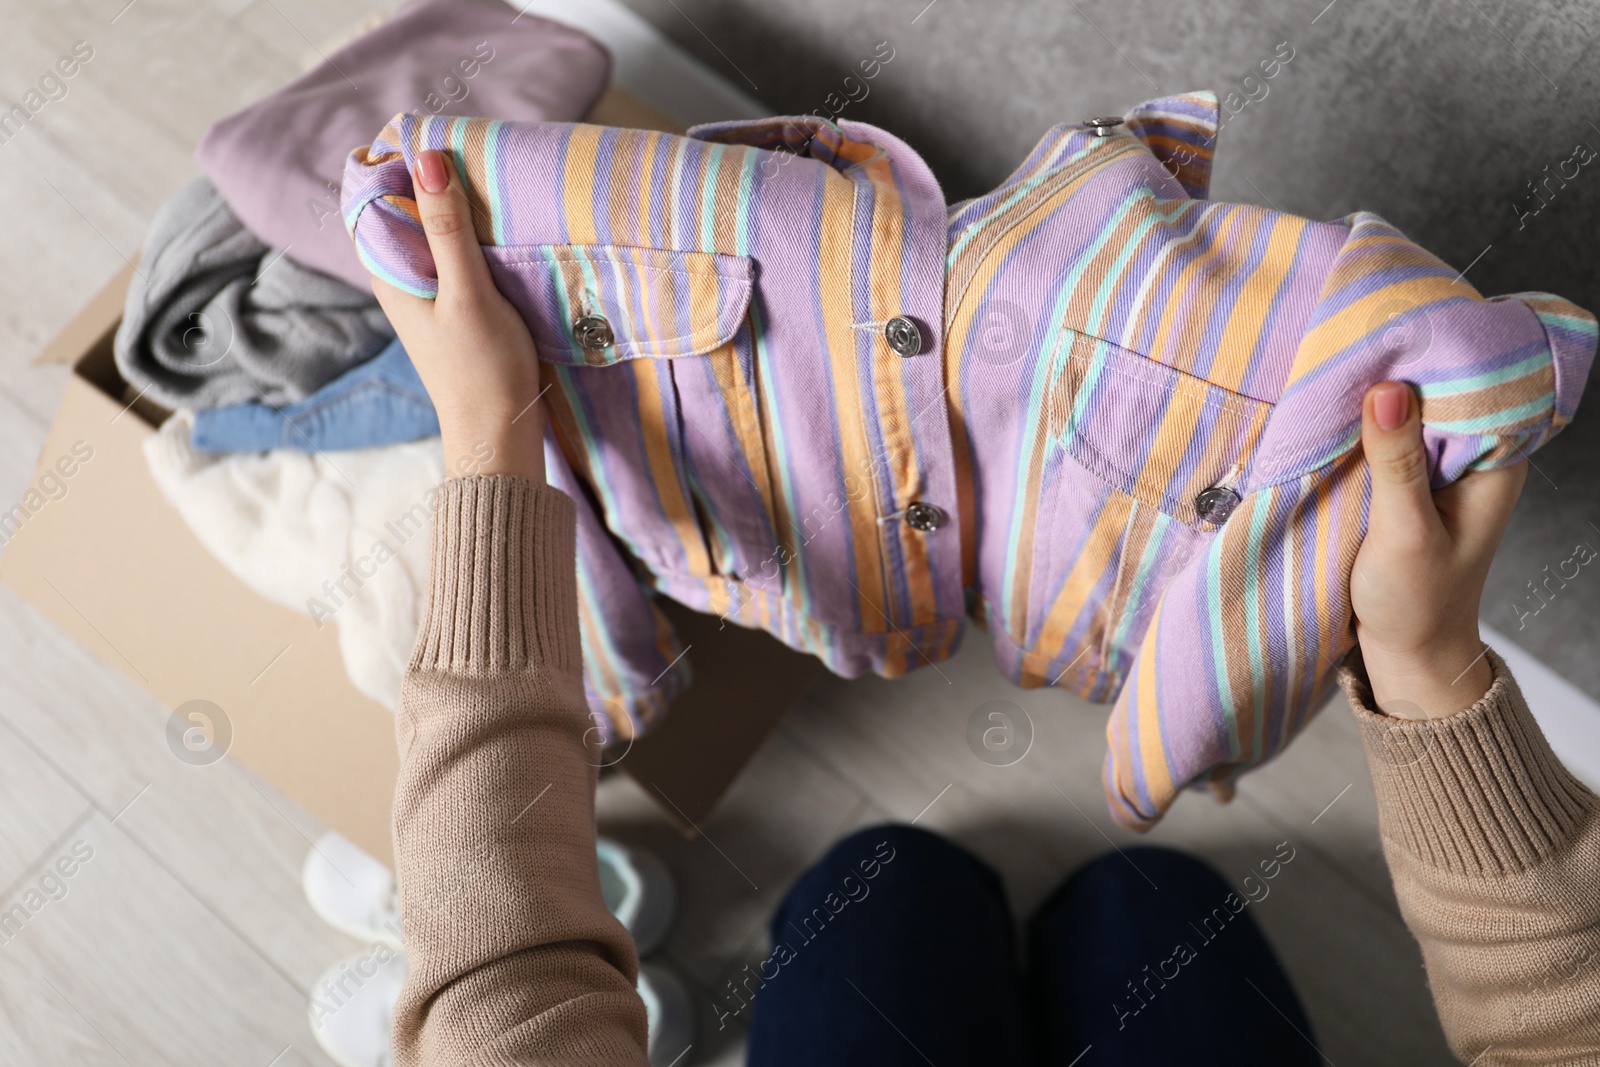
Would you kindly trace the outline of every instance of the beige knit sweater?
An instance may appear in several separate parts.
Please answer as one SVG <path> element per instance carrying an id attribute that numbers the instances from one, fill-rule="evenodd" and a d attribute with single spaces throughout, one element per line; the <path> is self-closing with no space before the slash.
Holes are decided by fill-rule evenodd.
<path id="1" fill-rule="evenodd" d="M 634 991 L 637 963 L 633 945 L 602 901 L 595 857 L 595 754 L 584 747 L 589 721 L 582 687 L 575 593 L 575 514 L 570 500 L 554 489 L 505 476 L 449 480 L 434 520 L 431 590 L 396 724 L 402 765 L 395 800 L 394 836 L 410 971 L 393 1021 L 393 1051 L 399 1065 L 645 1065 L 645 1011 Z M 1363 735 L 1378 799 L 1385 850 L 1405 919 L 1420 942 L 1443 1026 L 1458 1057 L 1478 1065 L 1600 1064 L 1600 802 L 1556 761 L 1501 659 L 1490 654 L 1497 680 L 1477 705 L 1448 720 L 1412 723 L 1375 714 L 1357 662 L 1343 677 Z"/>

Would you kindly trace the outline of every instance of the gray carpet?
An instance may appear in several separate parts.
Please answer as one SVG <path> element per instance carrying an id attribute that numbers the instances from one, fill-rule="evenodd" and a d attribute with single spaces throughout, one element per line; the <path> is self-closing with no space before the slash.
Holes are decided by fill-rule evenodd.
<path id="1" fill-rule="evenodd" d="M 1462 0 L 1393 4 L 1348 0 L 1134 2 L 1039 0 L 833 0 L 625 0 L 675 41 L 778 113 L 805 113 L 826 105 L 830 92 L 845 95 L 844 79 L 885 40 L 895 56 L 842 113 L 895 131 L 928 159 L 952 201 L 979 194 L 1003 179 L 1049 125 L 1124 111 L 1138 100 L 1205 87 L 1250 99 L 1220 134 L 1213 196 L 1332 219 L 1359 208 L 1377 212 L 1467 275 L 1486 295 L 1542 288 L 1600 310 L 1600 283 L 1594 237 L 1600 217 L 1600 159 L 1587 165 L 1536 214 L 1518 219 L 1535 202 L 1527 186 L 1586 142 L 1600 150 L 1600 3 Z M 1525 584 L 1569 558 L 1580 541 L 1600 549 L 1600 386 L 1575 421 L 1536 461 L 1485 595 L 1484 618 L 1600 699 L 1600 566 L 1587 567 L 1539 611 Z M 1294 57 L 1268 81 L 1256 70 L 1284 41 Z"/>

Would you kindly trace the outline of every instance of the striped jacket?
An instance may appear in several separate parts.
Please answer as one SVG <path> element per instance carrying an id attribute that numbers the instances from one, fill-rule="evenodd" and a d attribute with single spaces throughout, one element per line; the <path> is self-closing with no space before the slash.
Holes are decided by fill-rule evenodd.
<path id="1" fill-rule="evenodd" d="M 1572 417 L 1596 346 L 1595 318 L 1554 295 L 1482 298 L 1459 274 L 1368 212 L 1329 223 L 1206 199 L 1218 103 L 1201 92 L 1143 103 L 1115 126 L 1056 126 L 992 194 L 948 206 L 928 166 L 899 139 L 865 124 L 805 117 L 697 126 L 686 136 L 592 126 L 399 116 L 347 164 L 343 217 L 369 270 L 401 288 L 430 297 L 437 287 L 411 192 L 410 161 L 424 147 L 453 151 L 497 285 L 526 318 L 550 378 L 551 478 L 580 504 L 581 621 L 591 701 L 626 733 L 648 726 L 687 678 L 677 645 L 645 590 L 774 634 L 843 674 L 899 675 L 952 655 L 970 617 L 988 630 L 1004 673 L 1022 686 L 1056 685 L 1113 708 L 1105 780 L 1113 815 L 1126 826 L 1151 826 L 1187 784 L 1227 794 L 1236 775 L 1283 748 L 1329 695 L 1334 670 L 1353 642 L 1347 578 L 1365 526 L 1369 484 L 1357 445 L 1362 392 L 1374 382 L 1401 376 L 1419 388 L 1435 486 L 1537 449 Z"/>

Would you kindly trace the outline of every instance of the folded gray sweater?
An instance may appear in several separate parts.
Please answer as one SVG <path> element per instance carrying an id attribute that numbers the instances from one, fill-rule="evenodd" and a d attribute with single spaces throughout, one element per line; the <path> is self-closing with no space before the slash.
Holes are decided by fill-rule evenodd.
<path id="1" fill-rule="evenodd" d="M 156 213 L 114 344 L 116 364 L 125 379 L 152 399 L 170 408 L 204 408 L 254 401 L 278 407 L 303 400 L 327 382 L 377 353 L 394 335 L 372 295 L 291 261 L 247 231 L 209 181 L 200 177 L 186 186 Z"/>

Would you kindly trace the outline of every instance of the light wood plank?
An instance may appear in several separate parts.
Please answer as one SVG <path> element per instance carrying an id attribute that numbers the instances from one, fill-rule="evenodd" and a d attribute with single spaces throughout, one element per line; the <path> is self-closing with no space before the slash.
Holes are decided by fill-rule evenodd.
<path id="1" fill-rule="evenodd" d="M 0 247 L 0 279 L 7 297 L 0 339 L 0 370 L 9 379 L 22 376 L 45 340 L 59 331 L 110 276 L 137 255 L 149 215 L 135 211 L 119 198 L 81 174 L 74 159 L 29 129 L 0 149 L 0 194 L 29 218 L 29 225 L 12 229 Z M 174 181 L 167 191 L 175 191 L 179 183 Z M 53 404 L 43 416 L 55 414 Z"/>
<path id="2" fill-rule="evenodd" d="M 303 991 L 328 964 L 362 947 L 321 923 L 299 891 L 300 864 L 323 827 L 277 792 L 227 761 L 197 768 L 176 759 L 165 738 L 167 711 L 121 676 L 46 625 L 8 590 L 0 590 L 0 691 L 8 694 L 0 717 L 88 797 L 108 818 L 122 812 L 117 825 L 210 909 Z"/>
<path id="3" fill-rule="evenodd" d="M 1249 806 L 1269 821 L 1300 834 L 1328 859 L 1338 864 L 1340 874 L 1377 906 L 1397 919 L 1401 918 L 1378 832 L 1377 803 L 1357 725 L 1341 692 L 1330 701 L 1296 741 L 1277 759 L 1241 778 L 1236 803 Z"/>
<path id="4" fill-rule="evenodd" d="M 45 428 L 22 403 L 8 392 L 0 390 L 0 514 L 21 502 L 30 488 L 38 488 L 34 483 L 34 472 L 40 448 L 44 440 Z M 5 542 L 5 532 L 0 530 L 0 547 Z"/>
<path id="5" fill-rule="evenodd" d="M 127 1064 L 193 1065 L 207 1067 L 222 1062 L 266 1065 L 290 1047 L 308 1064 L 326 1064 L 309 1031 L 304 994 L 275 971 L 132 840 L 98 812 L 86 820 L 61 851 L 77 861 L 65 894 L 39 910 L 0 955 L 0 998 L 65 1005 Z M 66 1062 L 55 1034 L 14 1031 L 11 1040 L 45 1062 Z"/>
<path id="6" fill-rule="evenodd" d="M 0 901 L 8 898 L 12 889 L 35 874 L 40 864 L 49 862 L 44 853 L 63 833 L 93 810 L 89 801 L 74 786 L 28 748 L 14 732 L 0 722 Z M 0 914 L 0 940 L 6 935 Z"/>

